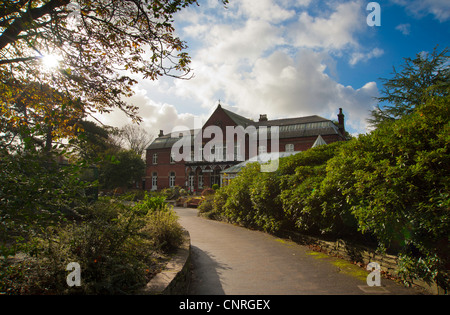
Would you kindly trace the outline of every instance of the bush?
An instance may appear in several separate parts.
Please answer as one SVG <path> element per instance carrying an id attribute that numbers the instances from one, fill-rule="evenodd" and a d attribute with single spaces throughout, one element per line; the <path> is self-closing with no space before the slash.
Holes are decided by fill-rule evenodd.
<path id="1" fill-rule="evenodd" d="M 129 294 L 144 286 L 159 269 L 161 262 L 158 258 L 163 252 L 167 252 L 180 245 L 183 240 L 183 231 L 172 208 L 156 206 L 155 211 L 142 211 L 142 208 L 127 207 L 119 203 L 106 202 L 98 202 L 85 210 L 82 214 L 83 220 L 79 222 L 69 222 L 59 227 L 49 227 L 41 234 L 29 240 L 30 250 L 26 259 L 18 263 L 12 263 L 5 260 L 0 268 L 0 292 L 11 294 Z M 81 287 L 69 288 L 66 283 L 66 266 L 73 261 L 81 265 Z M 148 203 L 153 205 L 158 203 Z"/>
<path id="2" fill-rule="evenodd" d="M 138 212 L 142 215 L 145 215 L 150 212 L 162 211 L 166 211 L 170 209 L 170 207 L 166 202 L 166 197 L 164 196 L 154 196 L 147 192 L 142 200 L 134 205 L 134 210 Z"/>
<path id="3" fill-rule="evenodd" d="M 327 174 L 327 164 L 339 151 L 345 143 L 343 142 L 336 142 L 325 146 L 320 146 L 281 160 L 280 165 L 281 181 L 281 191 L 280 196 L 284 212 L 291 222 L 292 226 L 304 233 L 313 234 L 326 234 L 332 236 L 342 236 L 342 216 L 336 212 L 332 211 L 326 207 L 330 200 L 328 198 L 332 196 L 322 193 L 322 186 Z"/>
<path id="4" fill-rule="evenodd" d="M 203 190 L 201 196 L 204 197 L 212 195 L 214 195 L 217 189 L 207 188 Z"/>
<path id="5" fill-rule="evenodd" d="M 360 148 L 351 153 L 357 162 L 354 172 L 355 180 L 352 191 L 347 191 L 347 196 L 352 202 L 352 211 L 357 219 L 361 230 L 373 233 L 384 248 L 390 248 L 398 251 L 403 260 L 408 261 L 403 268 L 405 274 L 414 275 L 426 279 L 436 281 L 445 288 L 449 287 L 449 276 L 448 271 L 450 253 L 448 243 L 448 233 L 450 229 L 449 199 L 450 183 L 448 172 L 450 165 L 449 145 L 450 141 L 450 96 L 432 97 L 423 104 L 417 107 L 413 113 L 405 116 L 393 123 L 387 123 L 376 130 L 369 136 L 359 138 Z"/>
<path id="6" fill-rule="evenodd" d="M 149 214 L 147 223 L 145 227 L 142 231 L 147 234 L 150 238 L 155 247 L 161 249 L 165 252 L 168 252 L 176 248 L 182 244 L 183 240 L 183 229 L 178 222 L 178 217 L 172 209 L 165 211 L 157 211 Z"/>
<path id="7" fill-rule="evenodd" d="M 252 208 L 252 203 L 250 197 L 250 190 L 254 180 L 257 178 L 260 173 L 260 165 L 257 163 L 251 163 L 246 165 L 237 177 L 232 181 L 230 185 L 226 187 L 226 193 L 228 197 L 225 202 L 221 207 L 220 214 L 228 220 L 228 221 L 240 224 L 247 227 L 255 227 L 256 225 L 253 217 Z"/>
<path id="8" fill-rule="evenodd" d="M 280 199 L 280 178 L 274 173 L 262 173 L 258 175 L 258 179 L 254 181 L 249 194 L 252 205 L 253 222 L 257 228 L 272 233 L 278 232 L 285 220 L 283 210 Z"/>

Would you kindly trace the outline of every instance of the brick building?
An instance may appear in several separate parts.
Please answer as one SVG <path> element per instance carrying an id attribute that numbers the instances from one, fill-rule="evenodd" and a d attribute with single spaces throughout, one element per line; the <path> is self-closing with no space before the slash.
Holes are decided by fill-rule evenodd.
<path id="1" fill-rule="evenodd" d="M 215 184 L 222 185 L 222 172 L 232 167 L 259 154 L 274 152 L 294 153 L 306 150 L 312 147 L 317 140 L 326 143 L 345 140 L 344 116 L 340 108 L 337 125 L 330 120 L 319 116 L 314 116 L 269 120 L 266 115 L 260 115 L 259 121 L 254 121 L 225 109 L 219 104 L 215 111 L 206 122 L 201 129 L 185 131 L 177 134 L 166 134 L 161 130 L 159 135 L 146 150 L 146 165 L 145 189 L 150 190 L 157 190 L 177 186 L 198 192 Z M 188 153 L 185 145 L 182 149 L 172 150 L 173 147 L 181 143 L 188 144 Z M 272 130 L 278 130 L 277 143 L 272 141 Z M 230 139 L 226 139 L 228 130 L 235 130 Z M 271 149 L 274 142 L 279 147 L 275 150 Z M 214 138 L 210 132 L 211 128 L 215 128 Z M 174 151 L 184 155 L 183 160 Z M 240 134 L 236 130 L 245 131 Z"/>

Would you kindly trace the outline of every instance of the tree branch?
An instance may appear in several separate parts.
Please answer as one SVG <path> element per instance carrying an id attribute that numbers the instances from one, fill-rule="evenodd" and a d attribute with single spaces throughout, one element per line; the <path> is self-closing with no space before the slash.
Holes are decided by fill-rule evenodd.
<path id="1" fill-rule="evenodd" d="M 0 65 L 19 62 L 24 62 L 32 60 L 34 60 L 42 58 L 41 56 L 34 56 L 30 57 L 16 58 L 12 59 L 0 60 Z"/>
<path id="2" fill-rule="evenodd" d="M 14 20 L 14 22 L 1 34 L 0 39 L 0 50 L 7 46 L 9 44 L 16 41 L 18 39 L 18 35 L 23 31 L 31 27 L 33 21 L 38 19 L 52 12 L 57 8 L 69 4 L 71 0 L 51 0 L 51 1 L 42 6 L 42 7 L 30 9 L 22 16 Z"/>

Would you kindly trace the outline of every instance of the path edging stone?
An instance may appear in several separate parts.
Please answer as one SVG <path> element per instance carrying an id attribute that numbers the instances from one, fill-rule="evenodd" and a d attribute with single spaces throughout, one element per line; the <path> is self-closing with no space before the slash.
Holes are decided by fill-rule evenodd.
<path id="1" fill-rule="evenodd" d="M 184 295 L 188 293 L 189 286 L 191 279 L 190 261 L 191 247 L 190 235 L 188 231 L 184 229 L 184 242 L 177 250 L 175 254 L 167 264 L 164 270 L 151 279 L 144 288 L 139 291 L 139 295 Z"/>

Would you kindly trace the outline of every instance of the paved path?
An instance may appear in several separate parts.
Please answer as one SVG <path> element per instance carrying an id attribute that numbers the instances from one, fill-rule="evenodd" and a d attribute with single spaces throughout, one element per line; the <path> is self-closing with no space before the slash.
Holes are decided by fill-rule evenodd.
<path id="1" fill-rule="evenodd" d="M 382 278 L 381 282 L 382 286 L 370 288 L 366 283 L 367 272 L 361 268 L 336 258 L 310 251 L 307 247 L 257 231 L 253 231 L 225 223 L 205 219 L 197 216 L 197 210 L 188 208 L 174 208 L 180 217 L 180 223 L 189 231 L 191 238 L 193 277 L 189 294 L 196 295 L 277 295 L 334 294 L 418 294 L 417 290 L 403 287 L 392 281 Z"/>

